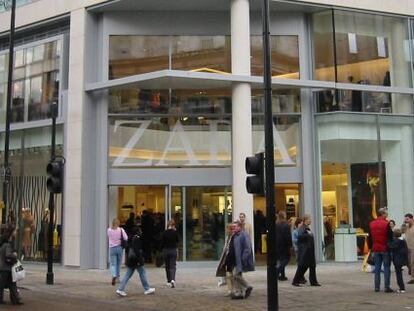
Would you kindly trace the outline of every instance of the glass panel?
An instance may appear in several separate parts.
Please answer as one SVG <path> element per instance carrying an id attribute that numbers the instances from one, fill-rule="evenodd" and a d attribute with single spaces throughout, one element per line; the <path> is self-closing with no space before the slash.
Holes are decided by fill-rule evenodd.
<path id="1" fill-rule="evenodd" d="M 60 62 L 58 48 L 60 45 L 59 41 L 54 41 L 28 48 L 15 51 L 15 68 L 13 73 L 14 87 L 11 122 L 18 122 L 40 120 L 48 118 L 48 110 L 50 103 L 54 101 L 58 102 L 59 96 L 59 78 Z M 0 96 L 1 98 L 1 90 L 7 82 L 7 71 L 5 68 L 3 72 L 0 70 Z M 6 63 L 8 54 L 0 55 L 0 69 L 2 62 Z M 0 106 L 0 115 L 5 115 L 5 104 Z M 28 105 L 28 120 L 24 115 L 25 105 Z M 0 104 L 2 103 L 0 98 Z"/>
<path id="2" fill-rule="evenodd" d="M 272 91 L 272 113 L 300 113 L 301 109 L 300 89 L 277 89 Z M 255 114 L 259 113 L 264 114 L 264 96 L 262 90 L 252 90 L 252 113 Z"/>
<path id="3" fill-rule="evenodd" d="M 49 222 L 48 213 L 49 193 L 45 186 L 47 178 L 45 174 L 47 164 L 50 159 L 51 127 L 45 127 L 21 131 L 12 131 L 10 139 L 10 156 L 12 176 L 9 187 L 14 191 L 9 191 L 9 195 L 8 200 L 11 213 L 10 216 L 21 221 L 20 225 L 23 229 L 18 231 L 17 242 L 17 248 L 19 255 L 24 254 L 25 260 L 34 261 L 45 261 L 47 250 L 48 226 Z M 62 199 L 60 194 L 55 197 L 55 216 L 54 220 L 55 228 L 53 235 L 54 260 L 59 263 L 61 254 L 62 210 Z M 63 149 L 63 127 L 58 124 L 57 129 L 56 144 L 57 142 L 56 151 L 57 155 L 62 155 Z M 4 133 L 1 134 L 0 144 L 4 147 Z M 0 154 L 0 159 L 4 158 L 3 150 Z M 23 207 L 27 209 L 27 212 L 22 212 Z M 22 143 L 25 148 L 22 150 Z"/>
<path id="4" fill-rule="evenodd" d="M 325 90 L 314 93 L 316 94 L 317 112 L 345 111 L 370 112 L 400 114 L 413 114 L 413 96 L 411 95 L 395 93 L 373 92 L 350 90 L 337 90 L 335 94 L 335 90 Z"/>
<path id="5" fill-rule="evenodd" d="M 212 166 L 231 165 L 231 117 L 216 118 L 212 117 L 172 117 L 148 118 L 142 117 L 123 119 L 111 117 L 109 121 L 109 151 L 110 163 L 112 167 L 151 166 Z"/>
<path id="6" fill-rule="evenodd" d="M 337 58 L 337 68 L 338 82 L 407 87 L 411 86 L 410 56 L 408 42 L 408 29 L 407 25 L 408 19 L 402 18 L 343 11 L 335 11 L 335 31 Z"/>
<path id="7" fill-rule="evenodd" d="M 13 100 L 11 110 L 11 122 L 23 122 L 24 120 L 24 96 L 25 92 L 24 87 L 24 81 L 17 81 L 13 83 Z M 6 107 L 3 108 L 6 109 Z"/>
<path id="8" fill-rule="evenodd" d="M 178 259 L 181 260 L 183 259 L 183 216 L 184 210 L 183 203 L 183 196 L 182 187 L 171 187 L 171 218 L 174 219 L 176 226 L 177 233 L 179 234 L 180 239 L 178 249 Z"/>
<path id="9" fill-rule="evenodd" d="M 109 79 L 115 79 L 128 76 L 156 71 L 165 69 L 169 69 L 169 59 L 170 37 L 166 36 L 109 36 Z"/>
<path id="10" fill-rule="evenodd" d="M 142 232 L 143 244 L 143 250 L 145 262 L 151 262 L 154 254 L 160 251 L 161 247 L 160 243 L 161 234 L 165 228 L 165 206 L 166 202 L 165 193 L 165 186 L 111 186 L 109 190 L 109 215 L 108 223 L 111 224 L 113 218 L 118 218 L 129 236 L 134 226 L 140 226 Z"/>
<path id="11" fill-rule="evenodd" d="M 335 81 L 334 54 L 333 32 L 332 19 L 332 10 L 319 12 L 312 15 L 313 46 L 314 62 L 314 80 Z"/>
<path id="12" fill-rule="evenodd" d="M 274 35 L 270 37 L 272 70 L 272 76 L 279 78 L 299 79 L 299 47 L 298 36 L 282 36 L 280 35 L 276 36 Z M 251 74 L 257 76 L 263 76 L 263 43 L 262 36 L 251 36 Z"/>
<path id="13" fill-rule="evenodd" d="M 179 70 L 184 70 L 208 72 L 231 72 L 231 55 L 230 36 L 175 36 L 171 38 L 172 42 L 172 69 Z"/>
<path id="14" fill-rule="evenodd" d="M 362 255 L 365 238 L 367 234 L 369 222 L 374 218 L 379 207 L 388 205 L 386 193 L 380 191 L 380 184 L 386 185 L 385 174 L 385 163 L 379 161 L 380 157 L 378 138 L 377 116 L 372 115 L 350 114 L 339 113 L 334 115 L 320 115 L 316 117 L 321 166 L 322 188 L 321 199 L 325 228 L 342 228 L 355 227 L 362 244 L 355 247 L 355 251 Z M 333 259 L 334 255 L 329 248 L 325 248 L 325 255 L 327 259 Z M 341 245 L 334 245 L 339 249 L 345 246 Z"/>
<path id="15" fill-rule="evenodd" d="M 288 223 L 294 223 L 295 219 L 301 215 L 300 208 L 300 184 L 275 184 L 275 205 L 278 211 L 285 211 L 287 216 Z M 257 254 L 262 254 L 262 235 L 266 233 L 266 197 L 254 196 L 254 230 L 255 252 Z M 259 259 L 266 259 L 264 258 L 256 257 Z"/>
<path id="16" fill-rule="evenodd" d="M 186 187 L 186 220 L 187 218 L 186 228 L 187 260 L 218 260 L 222 250 L 225 233 L 224 227 L 225 203 L 224 197 L 226 197 L 231 206 L 232 199 L 231 194 L 223 187 Z"/>

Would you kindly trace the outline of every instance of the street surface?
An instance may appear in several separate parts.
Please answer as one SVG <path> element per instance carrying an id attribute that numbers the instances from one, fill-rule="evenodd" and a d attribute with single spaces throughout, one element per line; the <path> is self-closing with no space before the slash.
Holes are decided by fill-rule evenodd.
<path id="1" fill-rule="evenodd" d="M 19 284 L 22 298 L 25 304 L 21 306 L 13 306 L 9 304 L 8 292 L 4 293 L 7 305 L 1 306 L 1 310 L 17 310 L 44 311 L 51 310 L 64 311 L 68 310 L 73 311 L 94 310 L 98 311 L 132 310 L 155 311 L 190 311 L 267 310 L 266 285 L 266 268 L 260 265 L 255 272 L 245 274 L 246 278 L 254 288 L 251 297 L 246 300 L 232 300 L 228 297 L 224 297 L 225 287 L 217 287 L 218 279 L 214 277 L 215 265 L 211 263 L 190 263 L 183 267 L 181 263 L 178 268 L 175 290 L 165 286 L 164 270 L 147 265 L 148 282 L 157 289 L 154 295 L 144 296 L 144 294 L 136 272 L 125 289 L 129 296 L 122 298 L 115 294 L 116 286 L 111 286 L 109 272 L 100 270 L 82 270 L 55 266 L 55 285 L 45 285 L 46 275 L 46 264 L 26 264 L 26 279 Z M 414 310 L 414 285 L 408 285 L 404 294 L 393 293 L 389 294 L 373 292 L 373 274 L 361 272 L 361 263 L 342 264 L 338 263 L 324 263 L 317 266 L 318 279 L 323 287 L 314 287 L 306 286 L 299 288 L 291 286 L 290 281 L 279 283 L 279 296 L 280 310 L 299 310 L 338 311 L 345 310 L 366 311 L 370 310 L 383 311 Z M 287 276 L 292 279 L 295 267 L 290 265 L 287 270 Z M 396 289 L 395 277 L 392 273 L 392 287 Z M 404 270 L 405 282 L 409 278 Z"/>

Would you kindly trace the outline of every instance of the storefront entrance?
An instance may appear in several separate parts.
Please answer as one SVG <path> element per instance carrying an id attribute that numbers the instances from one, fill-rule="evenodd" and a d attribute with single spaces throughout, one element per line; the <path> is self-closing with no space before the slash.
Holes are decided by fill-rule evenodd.
<path id="1" fill-rule="evenodd" d="M 135 223 L 141 227 L 144 237 L 151 245 L 151 261 L 160 251 L 160 240 L 162 231 L 164 230 L 169 219 L 174 219 L 180 236 L 179 259 L 183 261 L 218 260 L 223 246 L 225 235 L 225 226 L 232 218 L 232 199 L 230 187 L 216 186 L 196 186 L 184 187 L 163 185 L 135 186 L 109 186 L 109 222 L 116 217 L 120 219 L 121 225 L 125 224 L 130 215 L 135 218 Z"/>

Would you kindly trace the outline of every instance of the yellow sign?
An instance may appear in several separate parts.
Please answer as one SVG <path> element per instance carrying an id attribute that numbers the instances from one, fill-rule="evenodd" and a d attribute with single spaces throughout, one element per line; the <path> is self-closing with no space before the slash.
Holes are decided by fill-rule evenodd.
<path id="1" fill-rule="evenodd" d="M 261 237 L 262 248 L 262 252 L 263 254 L 267 253 L 267 234 L 262 234 Z"/>

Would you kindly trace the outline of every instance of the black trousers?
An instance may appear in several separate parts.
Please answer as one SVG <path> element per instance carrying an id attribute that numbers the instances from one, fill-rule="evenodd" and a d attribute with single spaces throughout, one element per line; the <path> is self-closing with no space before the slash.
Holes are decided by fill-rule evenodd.
<path id="1" fill-rule="evenodd" d="M 14 304 L 18 302 L 19 298 L 17 290 L 16 282 L 12 282 L 12 276 L 11 271 L 0 271 L 0 302 L 4 302 L 4 288 L 7 287 L 9 288 L 10 297 L 10 301 Z"/>
<path id="2" fill-rule="evenodd" d="M 176 267 L 177 253 L 177 249 L 166 248 L 168 249 L 163 249 L 163 253 L 165 262 L 165 266 L 167 281 L 169 284 L 173 279 L 175 282 Z"/>
<path id="3" fill-rule="evenodd" d="M 311 285 L 317 284 L 318 282 L 316 276 L 316 266 L 301 265 L 299 266 L 298 266 L 293 280 L 292 283 L 299 283 L 304 279 L 304 275 L 309 268 L 309 280 Z"/>
<path id="4" fill-rule="evenodd" d="M 405 287 L 403 279 L 402 271 L 402 267 L 400 266 L 395 266 L 394 264 L 395 270 L 395 271 L 397 282 L 398 285 L 400 290 L 405 290 Z"/>

